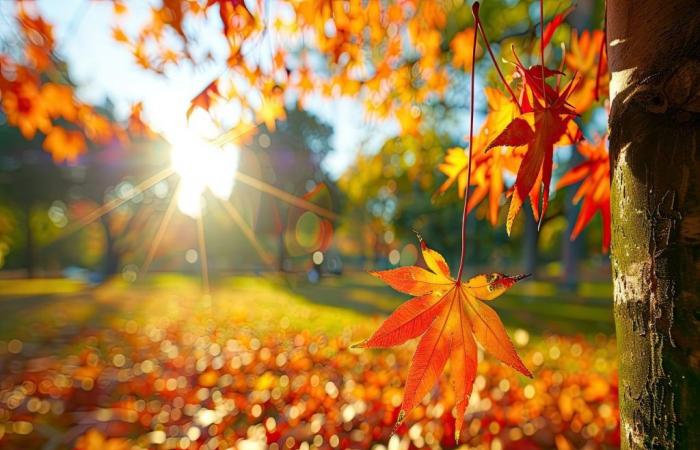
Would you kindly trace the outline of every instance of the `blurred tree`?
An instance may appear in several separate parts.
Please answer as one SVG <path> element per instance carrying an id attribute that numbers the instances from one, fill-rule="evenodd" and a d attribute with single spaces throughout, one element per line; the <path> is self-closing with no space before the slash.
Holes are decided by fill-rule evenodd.
<path id="1" fill-rule="evenodd" d="M 80 169 L 74 180 L 75 185 L 72 191 L 72 201 L 88 201 L 91 205 L 90 212 L 117 198 L 134 197 L 121 206 L 98 217 L 105 243 L 102 266 L 99 272 L 106 277 L 119 273 L 124 255 L 136 253 L 140 255 L 144 251 L 142 229 L 147 223 L 147 218 L 158 213 L 159 208 L 155 205 L 164 203 L 150 190 L 139 192 L 132 192 L 141 181 L 145 180 L 160 172 L 169 165 L 168 147 L 162 138 L 132 134 L 127 141 L 115 139 L 105 145 L 91 146 L 90 150 L 75 166 Z M 108 102 L 102 113 L 107 117 L 112 117 L 111 106 Z M 174 188 L 173 183 L 163 182 L 171 196 Z M 150 205 L 145 210 L 142 205 Z"/>
<path id="2" fill-rule="evenodd" d="M 459 219 L 459 209 L 453 199 L 442 200 L 442 206 L 436 207 L 431 198 L 437 184 L 437 166 L 450 142 L 450 138 L 431 132 L 422 135 L 420 139 L 412 136 L 401 136 L 388 140 L 375 155 L 359 154 L 354 164 L 343 175 L 339 181 L 339 186 L 345 195 L 346 199 L 343 229 L 344 234 L 360 242 L 363 247 L 360 253 L 375 263 L 385 258 L 392 249 L 401 250 L 401 242 L 414 241 L 413 229 L 418 231 L 437 246 L 446 249 L 446 257 L 456 258 L 455 250 L 458 246 L 459 236 L 452 233 L 454 221 Z"/>
<path id="3" fill-rule="evenodd" d="M 264 124 L 246 145 L 240 163 L 241 172 L 251 174 L 284 191 L 316 203 L 330 210 L 338 210 L 339 195 L 334 183 L 323 168 L 322 162 L 331 149 L 332 128 L 310 113 L 299 109 L 286 110 L 286 120 L 270 128 Z M 280 271 L 287 270 L 287 258 L 290 251 L 292 256 L 306 255 L 317 248 L 300 248 L 295 231 L 299 220 L 304 211 L 277 199 L 263 195 L 257 215 L 254 221 L 256 230 L 261 233 L 274 233 L 277 241 L 277 266 Z M 237 198 L 241 199 L 249 195 L 258 195 L 253 188 L 239 184 Z M 324 193 L 316 193 L 320 188 Z"/>
<path id="4" fill-rule="evenodd" d="M 28 277 L 34 277 L 39 264 L 37 244 L 38 238 L 34 218 L 37 213 L 45 216 L 49 205 L 54 201 L 66 199 L 67 189 L 70 184 L 69 169 L 54 164 L 50 155 L 42 151 L 37 140 L 27 141 L 15 127 L 0 126 L 0 141 L 3 145 L 3 150 L 0 156 L 0 199 L 14 210 L 24 232 L 8 249 L 14 251 L 24 249 L 24 254 L 18 263 L 26 269 Z"/>

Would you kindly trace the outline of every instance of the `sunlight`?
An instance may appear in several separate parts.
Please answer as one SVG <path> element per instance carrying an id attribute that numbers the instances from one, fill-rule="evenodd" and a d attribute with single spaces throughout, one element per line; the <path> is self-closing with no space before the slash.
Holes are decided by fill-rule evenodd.
<path id="1" fill-rule="evenodd" d="M 220 148 L 213 146 L 188 128 L 188 133 L 180 133 L 177 139 L 172 140 L 171 159 L 172 168 L 181 177 L 181 182 L 177 200 L 178 207 L 181 212 L 192 217 L 198 217 L 202 209 L 202 196 L 207 188 L 217 197 L 224 200 L 228 199 L 233 189 L 235 173 L 238 166 L 239 151 L 235 146 L 228 144 Z"/>

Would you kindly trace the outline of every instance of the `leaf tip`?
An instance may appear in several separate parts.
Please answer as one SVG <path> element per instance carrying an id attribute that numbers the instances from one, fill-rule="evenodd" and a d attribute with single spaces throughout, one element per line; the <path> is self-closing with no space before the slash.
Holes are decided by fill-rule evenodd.
<path id="1" fill-rule="evenodd" d="M 424 250 L 428 247 L 427 246 L 422 236 L 417 230 L 413 229 L 412 230 L 416 235 L 420 243 L 421 249 Z"/>
<path id="2" fill-rule="evenodd" d="M 367 339 L 366 339 L 359 342 L 354 343 L 350 345 L 350 349 L 362 349 L 366 348 L 366 345 L 368 341 Z"/>
<path id="3" fill-rule="evenodd" d="M 507 236 L 510 237 L 511 235 L 512 224 L 512 220 L 507 220 L 506 227 Z"/>
<path id="4" fill-rule="evenodd" d="M 455 443 L 458 444 L 460 439 L 460 430 L 455 430 L 454 439 L 455 437 Z"/>
<path id="5" fill-rule="evenodd" d="M 518 357 L 518 359 L 519 364 L 516 368 L 516 370 L 525 376 L 531 379 L 534 379 L 534 375 L 532 373 Z"/>
<path id="6" fill-rule="evenodd" d="M 404 420 L 406 415 L 406 411 L 402 408 L 399 412 L 396 422 L 392 430 L 391 435 L 393 436 L 397 431 L 399 427 L 400 427 Z"/>

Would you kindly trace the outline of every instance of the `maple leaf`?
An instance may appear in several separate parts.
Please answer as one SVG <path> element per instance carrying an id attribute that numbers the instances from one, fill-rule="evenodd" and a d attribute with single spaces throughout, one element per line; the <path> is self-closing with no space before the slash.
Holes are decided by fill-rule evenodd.
<path id="1" fill-rule="evenodd" d="M 145 123 L 142 116 L 143 112 L 143 106 L 142 102 L 138 102 L 132 105 L 130 114 L 128 120 L 128 130 L 135 134 L 154 138 L 155 134 L 152 130 L 149 125 Z"/>
<path id="2" fill-rule="evenodd" d="M 213 99 L 218 98 L 220 95 L 218 87 L 218 79 L 213 81 L 208 85 L 198 94 L 191 100 L 191 103 L 186 113 L 186 117 L 189 118 L 194 110 L 194 109 L 198 107 L 208 112 L 212 104 Z"/>
<path id="3" fill-rule="evenodd" d="M 271 95 L 269 96 L 263 96 L 260 108 L 256 111 L 256 117 L 259 122 L 265 123 L 268 130 L 273 131 L 275 130 L 277 119 L 284 120 L 286 117 L 283 101 L 278 95 Z"/>
<path id="4" fill-rule="evenodd" d="M 580 33 L 572 31 L 570 50 L 566 55 L 565 60 L 566 65 L 569 69 L 582 75 L 583 80 L 571 95 L 570 102 L 579 111 L 587 111 L 600 96 L 607 97 L 609 88 L 609 75 L 607 67 L 607 59 L 605 53 L 601 49 L 605 42 L 605 33 L 599 29 L 591 32 L 587 30 Z"/>
<path id="5" fill-rule="evenodd" d="M 419 135 L 419 127 L 421 123 L 421 117 L 420 110 L 415 106 L 409 109 L 398 109 L 395 113 L 396 118 L 400 126 L 402 135 L 410 135 L 415 136 Z"/>
<path id="6" fill-rule="evenodd" d="M 77 158 L 86 151 L 86 145 L 84 137 L 79 131 L 67 130 L 60 127 L 53 127 L 47 135 L 43 143 L 43 147 L 51 154 L 54 161 L 58 163 L 65 162 L 72 163 L 76 162 Z"/>
<path id="7" fill-rule="evenodd" d="M 472 60 L 472 48 L 474 44 L 474 40 L 476 35 L 474 28 L 469 28 L 456 34 L 450 43 L 450 47 L 453 53 L 452 61 L 452 65 L 463 70 L 467 71 L 471 70 Z"/>
<path id="8" fill-rule="evenodd" d="M 72 122 L 76 121 L 78 112 L 73 97 L 73 90 L 70 86 L 48 82 L 43 85 L 41 89 L 41 96 L 47 111 L 52 118 L 57 118 L 61 117 Z"/>
<path id="9" fill-rule="evenodd" d="M 564 21 L 569 14 L 574 10 L 574 6 L 571 6 L 565 11 L 559 14 L 555 15 L 545 28 L 542 35 L 543 45 L 546 47 L 551 40 L 556 30 Z"/>
<path id="10" fill-rule="evenodd" d="M 130 43 L 130 39 L 122 27 L 113 27 L 112 30 L 112 37 L 115 41 L 126 44 Z"/>
<path id="11" fill-rule="evenodd" d="M 610 191 L 610 165 L 609 154 L 606 144 L 607 140 L 605 136 L 600 138 L 594 143 L 583 141 L 577 147 L 579 152 L 586 157 L 586 161 L 573 168 L 562 177 L 557 184 L 557 189 L 568 186 L 583 180 L 573 199 L 574 204 L 583 201 L 577 220 L 571 235 L 571 240 L 575 239 L 588 224 L 597 211 L 602 215 L 603 239 L 602 248 L 606 252 L 610 248 L 611 218 Z"/>
<path id="12" fill-rule="evenodd" d="M 540 66 L 524 67 L 515 54 L 517 70 L 524 80 L 524 93 L 521 108 L 525 113 L 513 119 L 499 135 L 487 146 L 486 150 L 501 146 L 512 147 L 528 146 L 517 174 L 506 223 L 507 234 L 511 232 L 512 224 L 524 201 L 534 188 L 538 198 L 540 185 L 542 184 L 541 209 L 533 202 L 533 209 L 539 209 L 539 218 L 540 224 L 547 210 L 552 172 L 554 146 L 568 136 L 571 120 L 576 114 L 575 110 L 567 101 L 576 84 L 575 76 L 560 92 L 558 85 L 554 88 L 545 82 L 548 78 L 562 73 Z"/>
<path id="13" fill-rule="evenodd" d="M 5 112 L 9 124 L 18 127 L 23 136 L 27 139 L 32 139 L 38 130 L 45 133 L 50 132 L 52 125 L 50 114 L 45 101 L 42 97 L 38 87 L 34 82 L 27 80 L 12 83 L 9 89 L 2 93 L 2 107 Z"/>
<path id="14" fill-rule="evenodd" d="M 469 212 L 488 196 L 489 202 L 488 218 L 493 225 L 497 224 L 499 201 L 504 189 L 503 172 L 507 170 L 515 174 L 522 155 L 518 152 L 484 151 L 489 141 L 502 132 L 508 124 L 519 115 L 517 106 L 499 90 L 487 87 L 484 91 L 488 105 L 488 114 L 482 126 L 478 135 L 474 136 L 474 144 L 472 176 L 472 185 L 477 187 L 472 194 L 468 206 Z M 450 148 L 443 162 L 437 168 L 448 177 L 435 193 L 438 195 L 443 193 L 456 182 L 460 199 L 464 196 L 467 179 L 467 171 L 468 159 L 465 151 L 460 148 Z"/>
<path id="15" fill-rule="evenodd" d="M 498 315 L 486 302 L 498 297 L 526 275 L 510 276 L 498 273 L 477 275 L 465 283 L 451 277 L 449 266 L 442 255 L 428 247 L 419 235 L 422 253 L 427 269 L 416 266 L 406 267 L 371 273 L 398 291 L 414 296 L 396 309 L 370 338 L 355 346 L 365 348 L 384 348 L 399 345 L 411 339 L 421 336 L 410 366 L 404 390 L 404 396 L 396 426 L 400 425 L 406 415 L 433 387 L 449 359 L 451 368 L 451 380 L 457 399 L 455 437 L 459 441 L 459 434 L 463 424 L 464 415 L 476 373 L 477 362 L 476 341 L 495 357 L 528 377 L 532 376 L 517 354 Z"/>
<path id="16" fill-rule="evenodd" d="M 20 3 L 17 18 L 20 26 L 20 30 L 27 42 L 25 50 L 27 59 L 37 70 L 47 70 L 53 65 L 51 57 L 55 42 L 53 35 L 53 27 L 40 16 L 36 15 L 31 15 L 26 11 L 24 3 Z"/>

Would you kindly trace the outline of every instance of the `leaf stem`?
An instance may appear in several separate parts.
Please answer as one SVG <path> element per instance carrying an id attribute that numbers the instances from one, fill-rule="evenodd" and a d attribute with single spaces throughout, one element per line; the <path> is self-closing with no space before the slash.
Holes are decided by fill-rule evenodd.
<path id="1" fill-rule="evenodd" d="M 473 14 L 475 23 L 474 24 L 475 29 L 472 53 L 470 93 L 470 116 L 469 139 L 467 173 L 461 228 L 461 250 L 460 263 L 457 278 L 457 283 L 461 282 L 464 266 L 466 254 L 466 225 L 468 214 L 469 195 L 470 191 L 471 171 L 473 144 L 474 118 L 475 65 L 476 55 L 476 45 L 477 41 L 476 30 L 480 27 L 479 12 L 479 3 L 475 2 L 472 7 Z"/>
<path id="2" fill-rule="evenodd" d="M 485 32 L 483 25 L 480 21 L 479 14 L 479 9 L 478 2 L 475 2 L 472 8 L 472 10 L 475 20 L 475 26 L 480 32 L 485 45 L 496 70 L 503 84 L 511 96 L 513 101 L 517 106 L 519 111 L 522 112 L 522 109 L 517 97 L 506 80 L 501 70 L 493 52 Z M 476 31 L 475 33 L 475 41 L 476 39 Z"/>
<path id="3" fill-rule="evenodd" d="M 540 45 L 540 51 L 542 86 L 542 90 L 543 96 L 546 100 L 547 95 L 546 86 L 544 64 L 544 8 L 543 6 L 544 0 L 539 0 L 540 12 L 540 30 L 541 34 Z"/>

